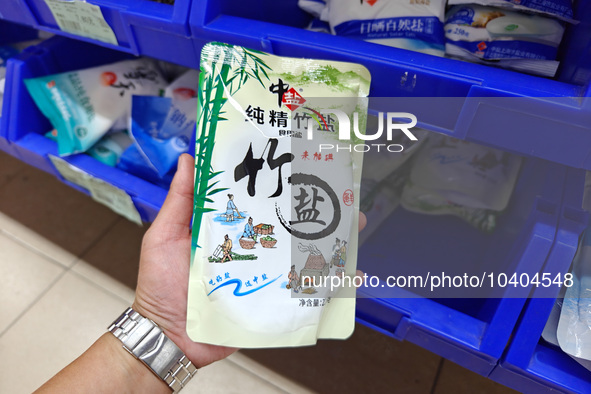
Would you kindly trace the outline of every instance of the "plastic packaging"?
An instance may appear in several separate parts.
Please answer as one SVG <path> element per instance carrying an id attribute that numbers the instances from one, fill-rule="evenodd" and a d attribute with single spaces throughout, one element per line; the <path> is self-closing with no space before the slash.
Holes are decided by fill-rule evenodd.
<path id="1" fill-rule="evenodd" d="M 445 0 L 416 1 L 402 0 L 379 1 L 375 0 L 327 0 L 327 5 L 322 14 L 321 19 L 329 22 L 334 34 L 368 41 L 390 46 L 436 55 L 443 56 L 445 43 L 443 27 L 445 8 Z"/>
<path id="2" fill-rule="evenodd" d="M 315 16 L 316 17 L 320 17 L 326 7 L 326 1 L 322 0 L 298 0 L 298 6 L 305 11 Z"/>
<path id="3" fill-rule="evenodd" d="M 130 115 L 132 95 L 158 95 L 162 93 L 166 85 L 155 62 L 147 59 L 124 61 L 88 69 L 24 80 L 26 85 L 36 104 L 58 132 L 58 148 L 60 156 L 86 151 L 111 129 L 116 120 Z"/>
<path id="4" fill-rule="evenodd" d="M 506 208 L 517 178 L 521 163 L 521 157 L 502 151 L 481 145 L 459 140 L 438 134 L 432 134 L 424 147 L 417 155 L 411 174 L 411 181 L 416 186 L 427 189 L 432 189 L 446 199 L 456 204 L 463 205 L 468 207 L 501 211 Z"/>
<path id="5" fill-rule="evenodd" d="M 181 75 L 166 88 L 164 97 L 140 96 L 134 96 L 132 102 L 131 133 L 141 153 L 147 161 L 157 172 L 161 178 L 176 165 L 179 155 L 189 151 L 191 138 L 195 131 L 197 104 L 196 93 L 197 95 L 199 71 L 195 70 L 188 70 Z"/>
<path id="6" fill-rule="evenodd" d="M 530 13 L 536 13 L 541 15 L 555 17 L 568 22 L 573 22 L 573 8 L 571 0 L 448 0 L 448 6 L 470 4 L 476 4 L 486 6 L 490 6 L 517 11 L 526 11 Z"/>
<path id="7" fill-rule="evenodd" d="M 492 7 L 487 7 L 476 5 L 458 5 L 449 9 L 446 15 L 445 31 L 446 41 L 446 53 L 451 56 L 460 57 L 467 60 L 476 61 L 538 75 L 547 76 L 554 76 L 559 64 L 556 60 L 557 53 L 564 31 L 564 27 L 562 23 L 556 20 L 541 16 L 525 14 Z"/>
<path id="8" fill-rule="evenodd" d="M 564 296 L 558 327 L 556 335 L 561 348 L 565 352 L 569 355 L 587 360 L 591 360 L 591 230 L 587 228 L 582 238 L 576 255 L 573 261 L 572 274 L 572 286 L 567 286 L 566 292 Z"/>
<path id="9" fill-rule="evenodd" d="M 187 152 L 192 135 L 195 131 L 197 104 L 197 99 L 174 100 L 168 97 L 134 96 L 132 104 L 132 116 L 131 133 L 138 146 L 140 151 L 161 177 L 170 171 L 176 163 L 180 154 Z"/>
<path id="10" fill-rule="evenodd" d="M 482 230 L 493 231 L 495 224 L 495 216 L 506 208 L 514 188 L 521 164 L 521 158 L 503 151 L 437 134 L 432 134 L 414 161 L 409 180 L 403 191 L 402 204 L 407 210 L 431 214 L 453 214 L 461 217 Z"/>
<path id="11" fill-rule="evenodd" d="M 189 69 L 174 79 L 171 83 L 165 90 L 164 97 L 170 97 L 176 100 L 187 100 L 196 97 L 198 88 L 199 78 L 199 71 L 194 69 Z"/>
<path id="12" fill-rule="evenodd" d="M 114 167 L 118 164 L 119 160 L 123 153 L 129 146 L 133 144 L 133 141 L 126 130 L 118 131 L 112 130 L 88 150 L 86 153 L 100 162 L 107 165 Z M 58 133 L 55 129 L 45 134 L 46 137 L 56 142 L 58 141 Z"/>
<path id="13" fill-rule="evenodd" d="M 132 144 L 123 152 L 116 167 L 128 173 L 143 179 L 156 185 L 167 189 L 169 188 L 176 170 L 176 166 L 162 178 L 158 173 L 142 154 L 136 144 Z"/>
<path id="14" fill-rule="evenodd" d="M 359 98 L 368 95 L 370 75 L 365 67 L 350 63 L 279 57 L 235 46 L 213 43 L 205 46 L 202 53 L 196 152 L 196 183 L 193 228 L 193 257 L 189 282 L 187 332 L 194 341 L 240 347 L 267 347 L 314 345 L 318 338 L 347 338 L 354 328 L 355 302 L 353 288 L 323 286 L 323 279 L 350 278 L 355 275 L 357 242 L 359 184 L 361 173 L 361 152 L 325 149 L 330 143 L 351 144 L 352 140 L 341 140 L 331 119 L 339 109 L 345 114 L 358 113 L 364 126 L 367 108 L 364 100 Z"/>

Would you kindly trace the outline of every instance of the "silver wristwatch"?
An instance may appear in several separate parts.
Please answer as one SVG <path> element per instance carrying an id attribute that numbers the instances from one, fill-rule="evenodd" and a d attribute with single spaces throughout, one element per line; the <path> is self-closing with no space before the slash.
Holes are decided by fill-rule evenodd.
<path id="1" fill-rule="evenodd" d="M 142 362 L 155 374 L 163 380 L 172 389 L 173 393 L 178 393 L 196 373 L 197 369 L 172 340 L 167 337 L 156 323 L 149 319 L 144 317 L 130 307 L 120 317 L 115 320 L 108 329 L 111 333 L 123 343 L 123 347 L 135 357 Z"/>

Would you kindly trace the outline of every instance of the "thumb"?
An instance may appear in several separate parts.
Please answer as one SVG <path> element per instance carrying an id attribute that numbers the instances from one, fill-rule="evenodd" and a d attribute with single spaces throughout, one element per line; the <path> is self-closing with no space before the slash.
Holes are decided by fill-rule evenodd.
<path id="1" fill-rule="evenodd" d="M 187 154 L 182 154 L 179 158 L 177 171 L 173 179 L 169 192 L 163 205 L 152 226 L 161 227 L 176 228 L 183 231 L 182 235 L 186 235 L 185 230 L 188 234 L 193 208 L 194 180 L 193 158 Z"/>

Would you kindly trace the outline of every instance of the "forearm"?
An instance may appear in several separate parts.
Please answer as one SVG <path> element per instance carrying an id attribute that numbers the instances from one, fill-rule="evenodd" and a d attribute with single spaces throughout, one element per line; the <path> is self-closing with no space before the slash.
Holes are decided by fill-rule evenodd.
<path id="1" fill-rule="evenodd" d="M 40 394 L 53 393 L 66 393 L 70 392 L 81 393 L 158 393 L 168 394 L 172 392 L 161 379 L 156 376 L 144 365 L 123 348 L 121 342 L 109 333 L 104 333 L 89 349 L 35 392 Z"/>

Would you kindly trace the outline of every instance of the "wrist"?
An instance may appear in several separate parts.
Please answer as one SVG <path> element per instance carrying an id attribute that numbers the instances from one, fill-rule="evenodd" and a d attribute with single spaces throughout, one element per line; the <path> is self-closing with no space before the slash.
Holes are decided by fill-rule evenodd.
<path id="1" fill-rule="evenodd" d="M 196 367 L 176 344 L 163 330 L 157 323 L 132 308 L 128 308 L 107 328 L 130 355 L 138 360 L 149 371 L 164 382 L 173 392 L 178 393 L 197 372 Z"/>
<path id="2" fill-rule="evenodd" d="M 170 393 L 171 389 L 166 385 L 164 381 L 150 371 L 141 361 L 137 359 L 124 348 L 119 340 L 109 333 L 105 333 L 96 343 L 105 354 L 105 359 L 112 360 L 112 364 L 122 377 L 116 381 L 125 382 L 125 386 L 120 388 L 119 392 L 165 393 Z"/>

